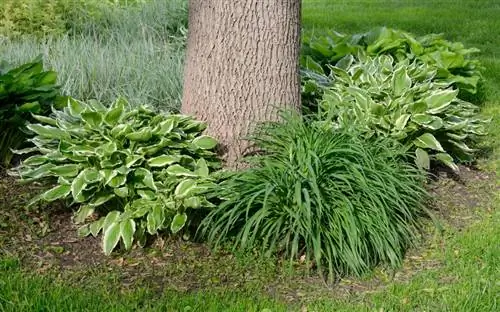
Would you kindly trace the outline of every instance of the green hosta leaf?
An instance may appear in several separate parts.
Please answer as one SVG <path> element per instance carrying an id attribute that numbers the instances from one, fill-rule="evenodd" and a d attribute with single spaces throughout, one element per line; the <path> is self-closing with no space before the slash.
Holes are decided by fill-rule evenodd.
<path id="1" fill-rule="evenodd" d="M 137 194 L 143 198 L 147 200 L 155 200 L 156 198 L 156 193 L 150 190 L 137 190 Z"/>
<path id="2" fill-rule="evenodd" d="M 107 202 L 116 196 L 113 194 L 102 194 L 102 195 L 94 197 L 93 200 L 90 201 L 89 206 L 95 207 L 100 206 Z"/>
<path id="3" fill-rule="evenodd" d="M 408 122 L 408 121 L 411 116 L 410 114 L 403 114 L 395 121 L 394 126 L 396 130 L 403 130 Z"/>
<path id="4" fill-rule="evenodd" d="M 19 155 L 26 154 L 34 152 L 39 152 L 39 148 L 37 147 L 29 147 L 31 148 L 26 148 L 18 150 L 12 149 L 10 150 L 14 153 Z"/>
<path id="5" fill-rule="evenodd" d="M 445 152 L 444 151 L 441 145 L 433 135 L 429 133 L 425 133 L 413 141 L 414 144 L 418 147 L 425 149 L 433 149 L 438 151 Z"/>
<path id="6" fill-rule="evenodd" d="M 149 141 L 152 137 L 152 133 L 151 128 L 147 127 L 145 127 L 140 130 L 135 132 L 128 133 L 125 137 L 131 141 L 144 142 L 145 142 Z"/>
<path id="7" fill-rule="evenodd" d="M 78 236 L 81 237 L 85 237 L 91 234 L 90 227 L 89 223 L 84 225 L 78 228 L 77 233 Z"/>
<path id="8" fill-rule="evenodd" d="M 140 165 L 144 159 L 145 158 L 141 155 L 128 155 L 126 159 L 125 166 L 128 168 L 130 168 L 136 165 Z"/>
<path id="9" fill-rule="evenodd" d="M 38 166 L 43 164 L 47 162 L 48 160 L 49 159 L 45 156 L 40 155 L 37 155 L 29 157 L 22 162 L 24 166 Z"/>
<path id="10" fill-rule="evenodd" d="M 180 157 L 176 155 L 163 155 L 161 156 L 155 157 L 148 160 L 148 165 L 151 167 L 164 167 L 180 161 Z"/>
<path id="11" fill-rule="evenodd" d="M 127 180 L 127 176 L 125 175 L 119 175 L 119 174 L 115 176 L 106 184 L 114 188 L 117 188 L 125 184 Z"/>
<path id="12" fill-rule="evenodd" d="M 55 119 L 48 117 L 40 115 L 37 115 L 33 114 L 32 117 L 38 121 L 42 123 L 44 123 L 53 126 L 57 126 L 57 123 Z"/>
<path id="13" fill-rule="evenodd" d="M 127 135 L 132 132 L 132 129 L 130 125 L 128 124 L 120 124 L 116 126 L 110 131 L 111 136 L 118 139 L 125 137 Z"/>
<path id="14" fill-rule="evenodd" d="M 437 130 L 443 127 L 445 125 L 444 124 L 443 120 L 439 117 L 430 115 L 422 114 L 416 114 L 412 116 L 412 121 L 426 128 L 433 130 Z"/>
<path id="15" fill-rule="evenodd" d="M 427 110 L 427 104 L 423 101 L 419 101 L 415 102 L 409 106 L 409 112 L 414 113 L 412 114 L 425 113 Z"/>
<path id="16" fill-rule="evenodd" d="M 465 143 L 461 142 L 458 142 L 453 140 L 449 140 L 450 144 L 451 143 L 462 150 L 464 153 L 469 154 L 473 153 L 475 150 L 468 147 Z"/>
<path id="17" fill-rule="evenodd" d="M 393 90 L 396 96 L 399 96 L 403 94 L 409 90 L 411 86 L 412 82 L 412 81 L 407 72 L 406 68 L 401 66 L 395 71 L 393 76 L 392 79 Z"/>
<path id="18" fill-rule="evenodd" d="M 82 193 L 87 185 L 85 181 L 85 176 L 86 170 L 82 170 L 78 175 L 72 182 L 71 186 L 71 190 L 72 196 L 75 202 L 79 203 L 84 201 L 85 199 Z"/>
<path id="19" fill-rule="evenodd" d="M 129 250 L 132 246 L 135 230 L 136 232 L 136 225 L 134 220 L 132 219 L 128 219 L 123 221 L 120 223 L 120 235 L 124 244 L 126 250 Z"/>
<path id="20" fill-rule="evenodd" d="M 196 162 L 196 174 L 197 174 L 202 177 L 208 177 L 209 175 L 209 170 L 208 165 L 205 159 L 201 158 Z"/>
<path id="21" fill-rule="evenodd" d="M 172 131 L 176 124 L 176 121 L 173 119 L 169 119 L 162 122 L 153 130 L 153 134 L 159 136 L 164 136 L 168 134 Z"/>
<path id="22" fill-rule="evenodd" d="M 154 185 L 154 181 L 152 173 L 148 170 L 144 168 L 139 168 L 135 170 L 134 175 L 137 177 L 142 177 L 142 183 L 147 187 L 155 191 L 157 191 L 157 188 L 155 184 Z"/>
<path id="23" fill-rule="evenodd" d="M 118 223 L 121 213 L 118 211 L 112 211 L 108 213 L 104 219 L 103 224 L 103 231 L 106 231 L 110 225 L 114 223 Z"/>
<path id="24" fill-rule="evenodd" d="M 121 235 L 120 236 L 121 228 L 120 223 L 116 222 L 112 222 L 104 232 L 103 241 L 103 250 L 106 255 L 110 255 L 111 253 L 118 243 Z"/>
<path id="25" fill-rule="evenodd" d="M 51 202 L 58 199 L 64 198 L 69 195 L 71 191 L 71 187 L 68 185 L 59 185 L 47 191 L 41 195 L 42 199 L 46 201 Z"/>
<path id="26" fill-rule="evenodd" d="M 126 186 L 122 186 L 124 187 L 117 188 L 113 188 L 113 192 L 119 197 L 123 198 L 127 198 L 129 195 L 129 188 Z"/>
<path id="27" fill-rule="evenodd" d="M 190 208 L 197 209 L 201 207 L 201 201 L 200 197 L 196 196 L 192 196 L 194 197 L 191 197 L 184 199 L 183 203 L 184 207 Z"/>
<path id="28" fill-rule="evenodd" d="M 30 103 L 26 103 L 18 107 L 17 110 L 18 112 L 27 113 L 25 112 L 37 113 L 40 111 L 41 107 L 39 103 L 37 102 L 28 102 Z"/>
<path id="29" fill-rule="evenodd" d="M 102 178 L 98 170 L 91 168 L 84 170 L 84 179 L 85 183 L 90 184 L 92 184 L 100 181 Z"/>
<path id="30" fill-rule="evenodd" d="M 76 164 L 66 164 L 68 165 L 63 165 L 54 167 L 50 169 L 50 171 L 58 176 L 60 176 L 68 178 L 77 176 L 81 168 L 81 166 Z"/>
<path id="31" fill-rule="evenodd" d="M 174 234 L 180 231 L 184 226 L 187 220 L 187 215 L 184 213 L 180 214 L 176 214 L 173 218 L 170 228 L 173 234 Z"/>
<path id="32" fill-rule="evenodd" d="M 124 109 L 123 105 L 117 105 L 117 106 L 107 111 L 104 117 L 104 121 L 107 125 L 111 126 L 115 126 L 116 124 L 120 122 Z"/>
<path id="33" fill-rule="evenodd" d="M 96 148 L 95 151 L 98 156 L 102 158 L 113 154 L 113 153 L 117 151 L 118 148 L 116 143 L 114 142 L 110 142 L 103 144 Z"/>
<path id="34" fill-rule="evenodd" d="M 166 173 L 173 176 L 181 176 L 196 177 L 199 175 L 195 173 L 186 168 L 185 168 L 180 165 L 176 164 L 170 166 L 166 169 Z"/>
<path id="35" fill-rule="evenodd" d="M 427 111 L 431 114 L 437 114 L 444 111 L 452 102 L 456 97 L 459 91 L 460 90 L 442 90 L 434 93 L 428 97 L 424 99 L 428 107 Z"/>
<path id="36" fill-rule="evenodd" d="M 72 98 L 69 98 L 68 101 L 68 106 L 69 114 L 73 116 L 74 117 L 79 117 L 81 112 L 83 112 L 86 107 L 87 106 L 83 103 L 79 101 Z"/>
<path id="37" fill-rule="evenodd" d="M 193 145 L 201 149 L 213 149 L 217 145 L 217 141 L 213 137 L 205 135 L 203 135 L 196 138 L 192 141 Z"/>
<path id="38" fill-rule="evenodd" d="M 73 221 L 78 224 L 81 223 L 83 223 L 88 217 L 94 213 L 94 208 L 85 204 L 78 209 L 73 218 Z"/>
<path id="39" fill-rule="evenodd" d="M 415 153 L 416 155 L 416 160 L 415 158 L 416 165 L 420 168 L 428 170 L 430 169 L 430 159 L 428 153 L 424 150 L 420 148 L 417 148 Z"/>
<path id="40" fill-rule="evenodd" d="M 153 235 L 157 233 L 159 225 L 158 225 L 154 216 L 152 212 L 149 212 L 146 218 L 146 222 L 147 230 L 150 235 Z"/>
<path id="41" fill-rule="evenodd" d="M 118 175 L 118 171 L 117 170 L 109 169 L 103 169 L 99 171 L 99 173 L 102 177 L 104 179 L 104 183 L 105 185 L 109 184 L 112 179 Z"/>
<path id="42" fill-rule="evenodd" d="M 81 117 L 83 121 L 87 123 L 91 128 L 95 129 L 99 128 L 99 127 L 103 121 L 103 117 L 101 113 L 100 112 L 90 111 L 85 111 L 81 113 Z"/>
<path id="43" fill-rule="evenodd" d="M 185 179 L 180 182 L 175 189 L 174 193 L 177 198 L 183 198 L 188 196 L 192 191 L 196 189 L 196 181 L 192 179 Z"/>
<path id="44" fill-rule="evenodd" d="M 453 158 L 447 153 L 437 153 L 437 154 L 433 156 L 439 161 L 441 162 L 453 170 L 457 172 L 459 171 L 459 169 L 457 165 L 454 162 Z"/>
<path id="45" fill-rule="evenodd" d="M 58 128 L 50 126 L 45 126 L 38 124 L 30 124 L 26 126 L 26 127 L 38 135 L 43 138 L 56 139 L 69 139 L 69 137 L 68 133 Z"/>
<path id="46" fill-rule="evenodd" d="M 37 180 L 43 177 L 51 176 L 50 169 L 54 167 L 55 167 L 55 165 L 50 163 L 46 163 L 31 170 L 27 170 L 26 172 L 21 172 L 21 177 L 24 179 L 28 179 Z"/>
<path id="47" fill-rule="evenodd" d="M 100 219 L 95 221 L 90 224 L 90 234 L 92 234 L 92 236 L 97 237 L 98 233 L 102 230 L 105 218 L 100 218 Z"/>

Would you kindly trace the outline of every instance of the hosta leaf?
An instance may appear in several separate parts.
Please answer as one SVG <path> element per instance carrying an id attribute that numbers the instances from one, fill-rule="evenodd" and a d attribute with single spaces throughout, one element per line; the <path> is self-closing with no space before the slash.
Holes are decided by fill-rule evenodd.
<path id="1" fill-rule="evenodd" d="M 22 162 L 23 165 L 30 166 L 38 166 L 43 164 L 47 162 L 48 160 L 49 159 L 45 156 L 41 155 L 34 155 L 36 156 L 31 156 L 26 159 Z"/>
<path id="2" fill-rule="evenodd" d="M 430 169 L 430 159 L 428 153 L 424 150 L 420 148 L 417 148 L 415 153 L 416 155 L 415 161 L 417 166 L 420 168 L 428 170 Z"/>
<path id="3" fill-rule="evenodd" d="M 459 171 L 459 169 L 457 165 L 454 162 L 453 158 L 447 153 L 437 153 L 437 154 L 433 156 L 439 161 L 441 162 L 453 170 L 457 172 Z"/>
<path id="4" fill-rule="evenodd" d="M 148 165 L 151 167 L 164 167 L 180 161 L 180 157 L 176 155 L 163 155 L 161 156 L 155 157 L 148 160 Z"/>
<path id="5" fill-rule="evenodd" d="M 398 130 L 402 130 L 405 128 L 408 121 L 411 116 L 410 114 L 402 114 L 401 116 L 397 118 L 394 124 L 395 129 Z"/>
<path id="6" fill-rule="evenodd" d="M 39 148 L 37 147 L 31 147 L 22 149 L 18 150 L 16 149 L 11 149 L 11 151 L 15 154 L 21 155 L 22 154 L 26 154 L 34 152 L 39 152 Z"/>
<path id="7" fill-rule="evenodd" d="M 107 202 L 116 196 L 113 194 L 102 194 L 94 197 L 93 200 L 90 201 L 89 206 L 97 207 Z"/>
<path id="8" fill-rule="evenodd" d="M 145 158 L 141 155 L 130 155 L 128 156 L 127 156 L 125 164 L 126 167 L 129 168 L 133 167 L 135 165 L 140 165 L 144 159 Z"/>
<path id="9" fill-rule="evenodd" d="M 49 202 L 62 198 L 66 197 L 71 191 L 71 187 L 68 185 L 59 185 L 42 194 L 42 199 Z"/>
<path id="10" fill-rule="evenodd" d="M 196 196 L 192 196 L 194 197 L 191 197 L 184 199 L 183 203 L 184 207 L 190 208 L 197 209 L 201 207 L 201 201 L 200 197 Z"/>
<path id="11" fill-rule="evenodd" d="M 196 187 L 196 181 L 192 179 L 185 179 L 180 182 L 176 187 L 174 193 L 177 198 L 183 198 L 189 195 Z"/>
<path id="12" fill-rule="evenodd" d="M 152 137 L 152 133 L 151 128 L 147 127 L 145 127 L 140 130 L 135 132 L 128 133 L 125 137 L 131 141 L 145 142 L 149 141 Z"/>
<path id="13" fill-rule="evenodd" d="M 84 225 L 78 228 L 77 233 L 78 236 L 81 237 L 85 237 L 91 234 L 90 227 L 89 223 Z"/>
<path id="14" fill-rule="evenodd" d="M 106 255 L 110 255 L 111 253 L 118 243 L 120 238 L 120 229 L 121 231 L 120 223 L 116 222 L 112 222 L 104 232 L 103 241 L 103 250 Z"/>
<path id="15" fill-rule="evenodd" d="M 459 91 L 458 89 L 456 90 L 444 90 L 438 91 L 434 93 L 428 97 L 424 99 L 428 107 L 427 111 L 431 114 L 437 114 L 445 110 L 452 102 L 456 97 Z"/>
<path id="16" fill-rule="evenodd" d="M 114 188 L 117 188 L 125 184 L 127 180 L 127 176 L 125 175 L 119 175 L 119 174 L 115 176 L 106 184 Z"/>
<path id="17" fill-rule="evenodd" d="M 94 210 L 94 208 L 85 204 L 78 209 L 73 218 L 73 221 L 78 224 L 81 223 L 83 223 L 89 216 L 93 214 Z"/>
<path id="18" fill-rule="evenodd" d="M 126 186 L 122 186 L 124 187 L 117 188 L 113 188 L 113 191 L 118 197 L 125 198 L 129 196 L 129 188 Z"/>
<path id="19" fill-rule="evenodd" d="M 147 232 L 151 235 L 152 235 L 156 234 L 158 229 L 159 225 L 157 225 L 156 220 L 152 212 L 149 212 L 147 215 L 146 220 Z"/>
<path id="20" fill-rule="evenodd" d="M 98 182 L 102 179 L 101 174 L 100 176 L 99 171 L 93 168 L 89 168 L 91 169 L 85 169 L 84 172 L 84 181 L 88 184 L 90 184 Z"/>
<path id="21" fill-rule="evenodd" d="M 132 131 L 132 129 L 130 125 L 126 124 L 120 124 L 116 126 L 110 131 L 111 136 L 112 136 L 115 138 L 119 139 L 124 137 Z"/>
<path id="22" fill-rule="evenodd" d="M 205 159 L 204 158 L 200 158 L 196 163 L 196 172 L 199 176 L 204 177 L 208 177 L 209 175 L 209 170 L 208 165 Z"/>
<path id="23" fill-rule="evenodd" d="M 403 94 L 409 90 L 411 86 L 412 82 L 411 78 L 409 76 L 405 67 L 401 66 L 395 71 L 393 76 L 392 79 L 393 90 L 396 96 L 399 96 Z"/>
<path id="24" fill-rule="evenodd" d="M 154 181 L 152 173 L 148 170 L 144 168 L 137 168 L 134 173 L 136 177 L 142 177 L 142 183 L 147 187 L 155 191 L 157 191 L 157 188 L 155 184 L 154 185 Z"/>
<path id="25" fill-rule="evenodd" d="M 38 124 L 30 124 L 26 126 L 26 127 L 38 135 L 43 138 L 58 139 L 69 139 L 69 135 L 67 132 L 55 127 L 49 126 L 45 126 Z"/>
<path id="26" fill-rule="evenodd" d="M 186 213 L 179 214 L 178 212 L 173 218 L 170 228 L 173 234 L 174 234 L 180 231 L 184 226 L 187 220 L 187 216 Z"/>
<path id="27" fill-rule="evenodd" d="M 109 169 L 103 169 L 99 171 L 99 174 L 103 177 L 105 186 L 106 185 L 109 184 L 112 179 L 118 175 L 118 174 L 117 170 Z"/>
<path id="28" fill-rule="evenodd" d="M 427 110 L 427 106 L 426 102 L 422 101 L 416 101 L 409 106 L 409 112 L 414 113 L 412 114 L 425 113 Z"/>
<path id="29" fill-rule="evenodd" d="M 134 234 L 136 229 L 136 225 L 134 220 L 132 219 L 125 219 L 127 220 L 123 220 L 120 224 L 120 235 L 124 244 L 126 250 L 129 250 L 131 247 L 133 242 Z"/>
<path id="30" fill-rule="evenodd" d="M 433 135 L 429 133 L 425 133 L 413 141 L 414 144 L 418 147 L 425 149 L 432 149 L 444 152 L 444 151 L 441 145 Z"/>
<path id="31" fill-rule="evenodd" d="M 103 230 L 106 231 L 111 224 L 116 223 L 117 223 L 121 213 L 118 211 L 112 211 L 108 213 L 104 219 L 103 224 Z"/>
<path id="32" fill-rule="evenodd" d="M 87 185 L 85 181 L 85 169 L 78 174 L 78 175 L 72 182 L 71 186 L 71 190 L 72 196 L 75 202 L 80 203 L 78 202 L 82 202 L 86 199 L 82 196 L 82 193 L 86 186 Z"/>
<path id="33" fill-rule="evenodd" d="M 80 165 L 74 164 L 66 164 L 68 165 L 63 165 L 54 167 L 50 169 L 50 171 L 58 176 L 60 176 L 68 178 L 77 176 L 81 168 Z"/>
<path id="34" fill-rule="evenodd" d="M 99 147 L 95 149 L 96 154 L 100 157 L 105 157 L 110 155 L 117 151 L 118 148 L 116 143 L 114 142 L 109 142 L 99 146 Z"/>
<path id="35" fill-rule="evenodd" d="M 44 123 L 53 126 L 57 126 L 57 123 L 55 119 L 45 116 L 32 114 L 32 117 L 38 121 L 42 123 Z"/>
<path id="36" fill-rule="evenodd" d="M 100 219 L 95 221 L 91 223 L 90 224 L 90 234 L 92 234 L 92 236 L 96 237 L 101 230 L 102 230 L 105 218 L 100 218 Z"/>
<path id="37" fill-rule="evenodd" d="M 453 140 L 449 140 L 450 144 L 451 143 L 462 150 L 464 153 L 469 154 L 473 153 L 475 150 L 468 147 L 465 143 L 461 142 L 458 142 Z"/>
<path id="38" fill-rule="evenodd" d="M 196 177 L 199 175 L 195 173 L 186 168 L 185 168 L 180 165 L 176 164 L 170 166 L 166 169 L 166 173 L 173 176 L 181 176 Z"/>
<path id="39" fill-rule="evenodd" d="M 217 140 L 210 136 L 206 135 L 203 135 L 196 138 L 192 141 L 192 144 L 201 149 L 213 149 L 217 144 Z"/>
<path id="40" fill-rule="evenodd" d="M 164 136 L 171 132 L 175 126 L 176 122 L 174 119 L 169 119 L 162 122 L 153 130 L 153 134 L 159 136 Z"/>
<path id="41" fill-rule="evenodd" d="M 117 105 L 117 107 L 111 108 L 113 109 L 107 111 L 104 117 L 104 121 L 107 125 L 111 126 L 115 126 L 120 120 L 122 116 L 124 108 L 123 105 Z"/>
<path id="42" fill-rule="evenodd" d="M 55 165 L 50 163 L 46 163 L 31 170 L 27 170 L 26 172 L 21 172 L 21 177 L 24 179 L 31 179 L 35 180 L 39 179 L 43 177 L 51 176 L 52 175 L 50 171 L 51 168 L 55 167 Z"/>
<path id="43" fill-rule="evenodd" d="M 69 113 L 74 117 L 79 117 L 81 112 L 83 112 L 86 107 L 84 106 L 86 105 L 81 102 L 72 98 L 68 98 L 68 105 Z"/>
<path id="44" fill-rule="evenodd" d="M 137 190 L 137 194 L 142 198 L 149 200 L 155 200 L 156 198 L 156 193 L 150 190 Z"/>
<path id="45" fill-rule="evenodd" d="M 412 116 L 412 121 L 426 128 L 433 130 L 437 130 L 443 127 L 444 125 L 443 119 L 439 118 L 441 117 L 424 114 L 416 114 Z"/>
<path id="46" fill-rule="evenodd" d="M 103 120 L 103 116 L 100 112 L 90 111 L 85 111 L 81 113 L 81 117 L 83 121 L 87 123 L 90 127 L 95 129 L 99 127 L 101 124 Z"/>

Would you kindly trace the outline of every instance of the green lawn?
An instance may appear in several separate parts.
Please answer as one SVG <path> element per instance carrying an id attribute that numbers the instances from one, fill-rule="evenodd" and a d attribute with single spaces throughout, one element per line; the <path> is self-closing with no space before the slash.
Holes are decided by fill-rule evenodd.
<path id="1" fill-rule="evenodd" d="M 390 273 L 379 268 L 372 276 L 359 280 L 344 279 L 343 284 L 352 286 L 351 291 L 342 295 L 326 288 L 314 293 L 310 290 L 300 295 L 303 302 L 291 304 L 281 298 L 272 298 L 269 291 L 263 291 L 269 284 L 268 270 L 262 269 L 262 279 L 254 278 L 250 286 L 228 285 L 224 288 L 205 289 L 189 292 L 171 290 L 166 284 L 160 292 L 154 286 L 154 280 L 144 284 L 138 282 L 124 289 L 119 272 L 110 272 L 105 269 L 66 274 L 54 272 L 43 274 L 26 272 L 15 255 L 10 256 L 0 248 L 0 311 L 236 311 L 414 311 L 495 311 L 500 309 L 497 303 L 500 290 L 500 251 L 498 244 L 500 237 L 500 195 L 498 191 L 500 153 L 500 36 L 496 35 L 500 26 L 500 1 L 473 1 L 469 0 L 445 1 L 412 0 L 408 1 L 387 1 L 303 0 L 303 26 L 306 31 L 331 29 L 345 33 L 365 32 L 372 27 L 385 25 L 422 35 L 429 33 L 445 33 L 447 39 L 465 42 L 466 46 L 477 47 L 482 51 L 478 56 L 486 67 L 485 76 L 487 83 L 488 102 L 484 106 L 484 114 L 492 117 L 491 133 L 485 144 L 495 149 L 489 158 L 480 162 L 481 166 L 497 174 L 496 185 L 485 185 L 483 181 L 471 181 L 463 186 L 464 190 L 483 197 L 481 191 L 486 189 L 496 193 L 485 200 L 473 211 L 455 215 L 464 225 L 457 228 L 445 221 L 443 233 L 436 231 L 419 250 L 414 253 L 401 271 L 397 272 L 393 280 Z M 441 200 L 453 211 L 460 205 L 460 197 Z M 301 291 L 293 290 L 296 296 Z"/>

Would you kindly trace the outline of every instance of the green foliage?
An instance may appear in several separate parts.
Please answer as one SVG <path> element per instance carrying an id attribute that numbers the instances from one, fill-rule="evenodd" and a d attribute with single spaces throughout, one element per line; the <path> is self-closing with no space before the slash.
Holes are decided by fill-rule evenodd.
<path id="1" fill-rule="evenodd" d="M 474 105 L 457 98 L 458 90 L 451 89 L 448 83 L 436 82 L 437 70 L 430 66 L 414 61 L 410 63 L 408 59 L 397 62 L 390 56 L 384 55 L 372 58 L 360 55 L 358 60 L 349 55 L 337 63 L 339 67 L 330 67 L 333 83 L 331 87 L 326 89 L 320 105 L 320 124 L 328 128 L 349 127 L 353 124 L 357 124 L 367 137 L 382 136 L 394 138 L 415 151 L 417 164 L 421 167 L 429 169 L 431 160 L 443 163 L 455 170 L 458 169 L 454 162 L 454 158 L 463 161 L 471 160 L 474 151 L 471 147 L 479 136 L 486 134 L 485 125 L 487 121 L 479 116 L 479 109 Z"/>
<path id="2" fill-rule="evenodd" d="M 420 37 L 416 37 L 410 33 L 399 30 L 383 27 L 379 27 L 368 32 L 349 36 L 337 33 L 331 32 L 326 36 L 316 36 L 309 34 L 304 34 L 301 61 L 301 65 L 303 69 L 303 91 L 305 99 L 308 103 L 314 104 L 314 95 L 321 93 L 321 89 L 317 90 L 321 83 L 330 73 L 329 65 L 334 65 L 347 55 L 357 55 L 362 52 L 370 56 L 385 55 L 393 56 L 394 62 L 402 61 L 406 59 L 427 65 L 436 71 L 433 80 L 437 82 L 442 82 L 461 90 L 460 98 L 481 98 L 482 94 L 476 95 L 481 77 L 481 72 L 483 68 L 478 60 L 471 57 L 480 50 L 473 48 L 467 49 L 461 42 L 451 42 L 444 39 L 442 35 L 432 34 Z"/>
<path id="3" fill-rule="evenodd" d="M 37 135 L 31 141 L 36 147 L 19 152 L 40 152 L 28 158 L 13 172 L 25 182 L 43 180 L 55 183 L 54 187 L 34 199 L 51 202 L 64 198 L 80 206 L 73 219 L 77 223 L 85 223 L 94 212 L 107 215 L 95 221 L 84 224 L 78 231 L 83 236 L 91 234 L 95 236 L 102 231 L 104 253 L 109 254 L 121 240 L 125 249 L 130 249 L 134 240 L 144 245 L 146 236 L 170 228 L 172 233 L 177 233 L 186 225 L 189 210 L 213 206 L 203 195 L 203 191 L 214 183 L 210 173 L 220 165 L 211 150 L 218 144 L 214 139 L 201 133 L 206 125 L 187 116 L 158 114 L 145 107 L 130 109 L 126 100 L 118 99 L 108 108 L 96 101 L 85 103 L 69 98 L 67 105 L 62 111 L 54 111 L 55 119 L 35 116 L 42 124 L 31 124 L 26 127 Z"/>
<path id="4" fill-rule="evenodd" d="M 331 131 L 315 127 L 296 116 L 285 116 L 285 123 L 274 123 L 263 126 L 254 139 L 256 146 L 264 154 L 250 159 L 250 168 L 232 175 L 213 191 L 224 200 L 202 221 L 200 233 L 207 236 L 209 241 L 217 246 L 234 238 L 234 248 L 260 248 L 265 255 L 283 253 L 293 262 L 304 256 L 308 266 L 313 262 L 319 267 L 319 272 L 327 271 L 331 278 L 336 273 L 362 274 L 381 261 L 395 267 L 400 265 L 406 249 L 413 241 L 418 219 L 423 210 L 422 202 L 426 199 L 422 172 L 398 159 L 405 154 L 402 147 L 390 139 L 365 140 L 354 130 L 343 129 Z"/>
<path id="5" fill-rule="evenodd" d="M 14 68 L 5 62 L 0 63 L 0 132 L 2 136 L 0 140 L 0 160 L 2 165 L 7 166 L 9 165 L 13 156 L 11 150 L 19 147 L 23 143 L 25 136 L 23 128 L 27 120 L 32 120 L 31 115 L 32 113 L 44 115 L 49 114 L 51 106 L 54 102 L 59 93 L 59 88 L 56 84 L 57 76 L 54 71 L 44 71 L 41 58 L 40 57 L 30 62 Z"/>

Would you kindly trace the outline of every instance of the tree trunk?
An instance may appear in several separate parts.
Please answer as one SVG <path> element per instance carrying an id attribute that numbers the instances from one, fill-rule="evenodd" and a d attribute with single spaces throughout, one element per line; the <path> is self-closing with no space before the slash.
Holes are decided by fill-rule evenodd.
<path id="1" fill-rule="evenodd" d="M 189 27 L 182 108 L 183 113 L 193 115 L 208 123 L 208 132 L 219 140 L 223 157 L 229 166 L 234 166 L 239 158 L 250 150 L 251 146 L 243 138 L 252 132 L 253 126 L 260 122 L 278 120 L 278 110 L 285 108 L 300 109 L 299 49 L 300 45 L 300 0 L 189 0 Z"/>

